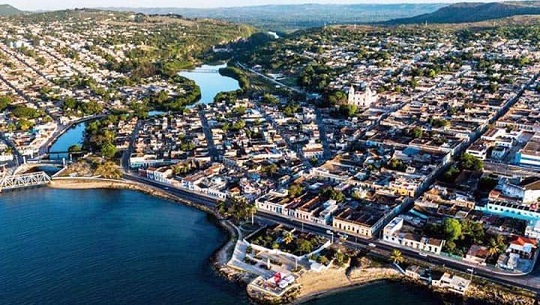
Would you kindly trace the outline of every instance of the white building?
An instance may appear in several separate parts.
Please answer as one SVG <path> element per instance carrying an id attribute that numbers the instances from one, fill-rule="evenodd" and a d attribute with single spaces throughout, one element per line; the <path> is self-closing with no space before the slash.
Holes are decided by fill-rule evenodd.
<path id="1" fill-rule="evenodd" d="M 535 181 L 523 181 L 518 185 L 505 181 L 502 187 L 502 193 L 506 196 L 513 198 L 517 198 L 522 200 L 522 202 L 526 204 L 530 204 L 537 203 L 540 198 L 540 179 L 536 179 Z"/>
<path id="2" fill-rule="evenodd" d="M 436 287 L 443 288 L 456 293 L 464 294 L 471 282 L 471 281 L 461 277 L 447 273 L 444 273 L 440 279 L 432 279 L 432 285 Z"/>
<path id="3" fill-rule="evenodd" d="M 356 92 L 356 91 L 352 85 L 349 90 L 348 97 L 348 104 L 350 105 L 354 105 L 358 107 L 369 107 L 374 103 L 377 101 L 378 97 L 377 93 L 373 92 L 372 91 L 369 86 L 367 86 L 365 91 L 361 92 Z"/>
<path id="4" fill-rule="evenodd" d="M 404 220 L 400 217 L 396 217 L 385 226 L 383 230 L 383 240 L 387 242 L 396 244 L 411 248 L 416 249 L 422 252 L 428 252 L 436 254 L 440 254 L 445 241 L 433 238 L 424 237 L 414 234 L 410 233 L 406 233 L 400 232 L 403 226 Z"/>
<path id="5" fill-rule="evenodd" d="M 529 221 L 527 226 L 525 230 L 525 236 L 531 238 L 538 239 L 536 240 L 540 239 L 540 220 L 533 220 Z"/>

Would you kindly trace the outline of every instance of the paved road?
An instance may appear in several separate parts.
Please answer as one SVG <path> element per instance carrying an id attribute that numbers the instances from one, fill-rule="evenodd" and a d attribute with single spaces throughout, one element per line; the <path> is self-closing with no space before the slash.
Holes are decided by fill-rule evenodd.
<path id="1" fill-rule="evenodd" d="M 204 197 L 203 195 L 194 193 L 184 190 L 165 185 L 161 183 L 140 177 L 130 174 L 124 174 L 123 179 L 131 181 L 139 182 L 145 184 L 153 186 L 171 194 L 192 202 L 198 204 L 206 206 L 214 209 L 217 200 L 209 197 Z"/>
<path id="2" fill-rule="evenodd" d="M 520 166 L 513 165 L 509 165 L 504 163 L 496 163 L 492 161 L 484 161 L 484 171 L 489 173 L 489 172 L 498 174 L 509 175 L 509 176 L 518 175 L 526 177 L 527 176 L 536 176 L 540 175 L 538 168 L 531 168 Z"/>
<path id="3" fill-rule="evenodd" d="M 1 140 L 8 145 L 7 146 L 11 148 L 13 152 L 14 157 L 14 161 L 7 162 L 7 166 L 10 168 L 15 168 L 19 165 L 24 163 L 24 159 L 22 155 L 15 144 L 10 140 L 6 138 L 4 132 L 0 132 L 0 140 Z"/>
<path id="4" fill-rule="evenodd" d="M 91 116 L 85 117 L 69 123 L 65 125 L 58 125 L 59 127 L 47 141 L 41 146 L 39 150 L 39 154 L 40 156 L 49 153 L 49 149 L 52 144 L 68 130 L 74 126 L 80 123 L 97 119 L 104 117 L 106 116 L 104 115 L 93 115 Z"/>
<path id="5" fill-rule="evenodd" d="M 140 128 L 142 124 L 142 120 L 140 119 L 139 119 L 136 124 L 130 136 L 128 148 L 123 152 L 121 160 L 121 164 L 123 168 L 125 171 L 129 171 L 129 161 L 132 151 L 133 153 L 134 142 L 137 138 Z"/>
<path id="6" fill-rule="evenodd" d="M 327 133 L 325 124 L 324 124 L 322 115 L 319 108 L 315 108 L 316 118 L 316 123 L 318 127 L 319 131 L 321 144 L 323 145 L 323 151 L 324 149 L 323 156 L 324 160 L 326 160 L 332 158 L 332 153 L 331 153 L 328 141 Z"/>
<path id="7" fill-rule="evenodd" d="M 209 153 L 213 160 L 219 160 L 220 157 L 219 152 L 215 146 L 214 140 L 213 139 L 213 135 L 207 119 L 204 110 L 199 110 L 198 114 L 200 119 L 207 142 Z"/>
<path id="8" fill-rule="evenodd" d="M 33 103 L 37 108 L 42 110 L 49 116 L 54 119 L 58 119 L 58 115 L 53 113 L 47 108 L 40 107 L 40 106 L 35 99 L 31 98 L 22 91 L 13 85 L 7 80 L 1 76 L 2 81 L 3 81 L 9 86 L 17 92 L 17 94 L 24 98 L 28 102 Z M 17 55 L 17 53 L 9 51 L 4 48 L 0 48 L 0 50 L 9 55 L 9 57 L 14 58 L 23 64 L 28 67 L 42 77 L 50 83 L 50 80 L 41 72 L 36 69 L 31 65 Z"/>

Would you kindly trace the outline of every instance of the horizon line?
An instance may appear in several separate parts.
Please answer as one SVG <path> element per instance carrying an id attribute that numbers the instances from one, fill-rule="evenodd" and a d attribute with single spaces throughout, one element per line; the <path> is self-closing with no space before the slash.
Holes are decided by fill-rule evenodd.
<path id="1" fill-rule="evenodd" d="M 183 6 L 107 6 L 91 6 L 71 7 L 44 9 L 26 9 L 21 11 L 32 12 L 46 12 L 66 10 L 89 9 L 100 9 L 104 10 L 111 9 L 187 9 L 202 10 L 225 9 L 243 8 L 262 7 L 298 6 L 304 6 L 308 5 L 317 6 L 372 6 L 376 5 L 380 6 L 403 5 L 426 5 L 472 3 L 519 2 L 529 2 L 526 0 L 508 1 L 486 0 L 465 0 L 459 1 L 445 0 L 441 0 L 430 2 L 420 2 L 420 0 L 404 1 L 395 0 L 390 2 L 371 2 L 345 3 L 325 2 L 315 3 L 311 2 L 297 3 L 269 4 L 257 4 L 237 5 L 225 6 L 205 7 L 197 6 L 193 7 Z M 7 3 L 3 3 L 9 5 L 18 9 L 17 6 Z"/>

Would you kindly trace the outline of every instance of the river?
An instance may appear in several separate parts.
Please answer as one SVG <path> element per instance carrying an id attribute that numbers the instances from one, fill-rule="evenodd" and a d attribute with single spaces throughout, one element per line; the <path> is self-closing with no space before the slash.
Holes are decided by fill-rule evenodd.
<path id="1" fill-rule="evenodd" d="M 226 235 L 201 211 L 137 192 L 124 190 L 59 190 L 39 188 L 30 190 L 4 193 L 0 195 L 0 298 L 0 304 L 197 304 L 248 304 L 244 289 L 215 274 L 209 261 L 212 254 L 227 239 Z M 339 302 L 346 302 L 376 305 L 389 304 L 438 304 L 437 297 L 424 290 L 396 284 L 375 284 L 308 302 L 315 305 L 335 304 Z"/>
<path id="2" fill-rule="evenodd" d="M 226 63 L 222 65 L 203 65 L 198 67 L 192 71 L 181 72 L 180 75 L 195 81 L 201 90 L 201 98 L 199 103 L 208 104 L 213 102 L 214 98 L 218 93 L 223 92 L 234 91 L 240 89 L 238 81 L 232 78 L 220 75 L 219 73 L 211 72 L 207 71 L 217 71 L 218 69 L 226 67 Z"/>
<path id="3" fill-rule="evenodd" d="M 84 132 L 86 127 L 86 123 L 82 122 L 75 125 L 66 131 L 61 135 L 58 138 L 53 144 L 49 150 L 49 159 L 56 160 L 68 157 L 67 150 L 73 145 L 78 144 L 82 145 L 84 138 Z"/>

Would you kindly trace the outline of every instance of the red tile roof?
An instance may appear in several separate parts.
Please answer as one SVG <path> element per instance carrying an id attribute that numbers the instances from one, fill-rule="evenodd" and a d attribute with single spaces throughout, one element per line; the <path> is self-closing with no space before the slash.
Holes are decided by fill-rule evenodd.
<path id="1" fill-rule="evenodd" d="M 523 246 L 526 244 L 530 244 L 534 246 L 538 245 L 537 244 L 537 241 L 538 240 L 525 237 L 520 236 L 509 242 L 512 244 Z"/>

